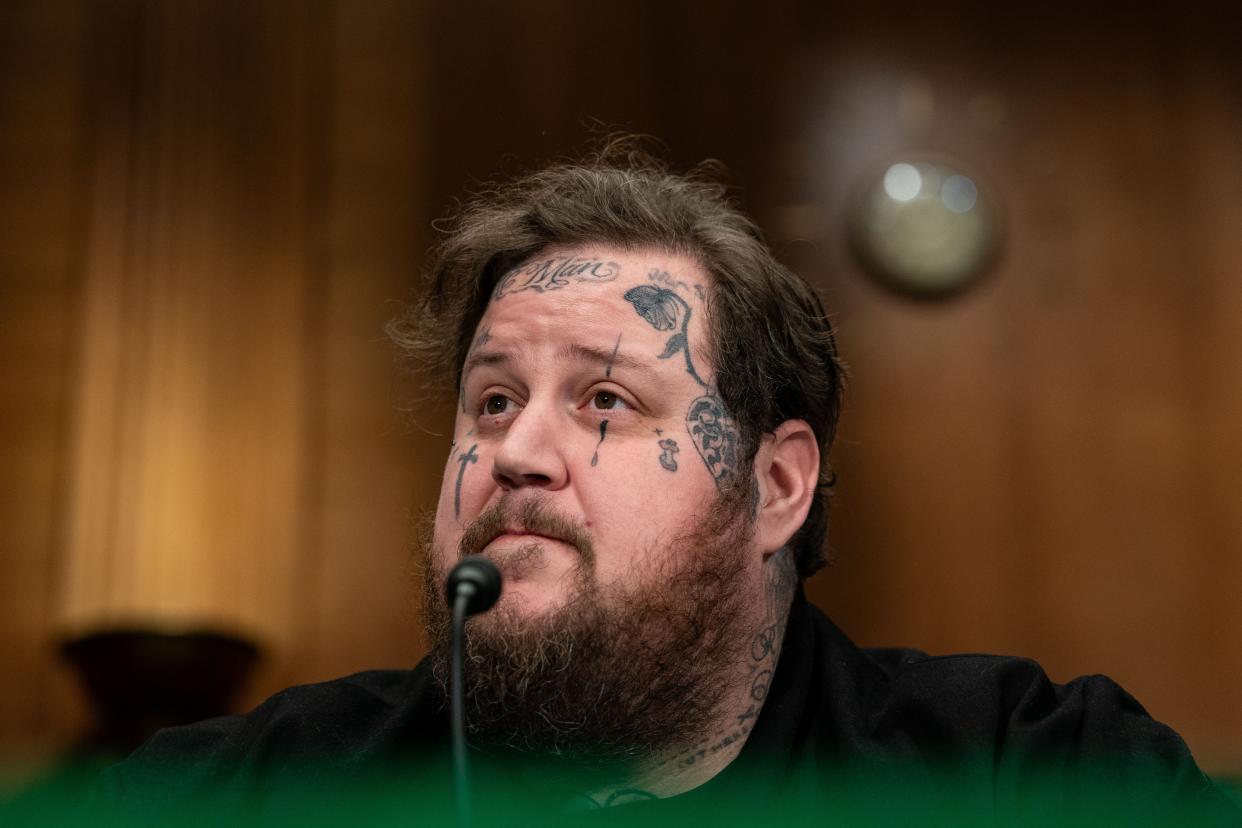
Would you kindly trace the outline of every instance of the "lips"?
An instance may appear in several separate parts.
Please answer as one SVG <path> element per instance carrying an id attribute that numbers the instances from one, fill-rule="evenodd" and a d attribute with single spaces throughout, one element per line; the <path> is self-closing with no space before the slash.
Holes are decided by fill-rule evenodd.
<path id="1" fill-rule="evenodd" d="M 566 542 L 559 538 L 539 533 L 530 532 L 520 529 L 509 529 L 501 532 L 489 541 L 487 545 L 490 545 L 498 541 L 503 542 L 522 542 L 553 541 L 562 543 Z"/>
<path id="2" fill-rule="evenodd" d="M 487 552 L 492 558 L 505 557 L 524 547 L 552 552 L 553 548 L 570 547 L 588 568 L 594 564 L 594 551 L 591 538 L 582 522 L 553 510 L 545 500 L 528 496 L 522 500 L 515 500 L 508 494 L 486 509 L 466 526 L 458 545 L 459 555 L 464 556 Z"/>

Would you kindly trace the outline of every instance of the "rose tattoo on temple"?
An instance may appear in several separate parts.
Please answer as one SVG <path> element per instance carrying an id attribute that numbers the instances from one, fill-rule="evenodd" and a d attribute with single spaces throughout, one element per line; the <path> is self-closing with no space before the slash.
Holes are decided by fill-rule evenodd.
<path id="1" fill-rule="evenodd" d="M 691 312 L 689 305 L 672 290 L 645 284 L 630 288 L 623 297 L 632 304 L 638 314 L 659 331 L 677 331 L 667 342 L 658 359 L 667 359 L 680 352 L 684 355 L 686 370 L 701 387 L 707 388 L 707 384 L 698 374 L 693 365 L 687 334 Z"/>

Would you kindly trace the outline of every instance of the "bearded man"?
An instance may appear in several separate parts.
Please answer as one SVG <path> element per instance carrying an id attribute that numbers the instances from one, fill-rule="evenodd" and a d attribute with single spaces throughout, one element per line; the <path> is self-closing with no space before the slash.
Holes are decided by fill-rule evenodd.
<path id="1" fill-rule="evenodd" d="M 104 779 L 110 797 L 185 803 L 187 792 L 226 790 L 266 819 L 302 821 L 346 789 L 368 791 L 348 819 L 446 812 L 448 610 L 443 590 L 448 570 L 465 555 L 485 555 L 504 573 L 498 605 L 466 623 L 465 717 L 478 777 L 480 821 L 507 823 L 606 808 L 619 820 L 746 822 L 784 808 L 788 816 L 891 823 L 947 817 L 958 824 L 1056 820 L 1103 802 L 1144 818 L 1230 817 L 1232 806 L 1195 766 L 1183 742 L 1110 681 L 1099 676 L 1056 686 L 1030 660 L 975 656 L 929 658 L 916 650 L 860 650 L 802 596 L 802 582 L 823 565 L 830 475 L 827 458 L 840 410 L 843 373 L 828 318 L 810 287 L 775 260 L 754 224 L 733 207 L 706 171 L 677 176 L 644 155 L 616 154 L 540 171 L 470 201 L 433 254 L 424 296 L 390 331 L 407 357 L 457 390 L 456 420 L 434 521 L 424 532 L 424 602 L 432 653 L 412 671 L 379 671 L 283 692 L 249 714 L 164 732 Z"/>

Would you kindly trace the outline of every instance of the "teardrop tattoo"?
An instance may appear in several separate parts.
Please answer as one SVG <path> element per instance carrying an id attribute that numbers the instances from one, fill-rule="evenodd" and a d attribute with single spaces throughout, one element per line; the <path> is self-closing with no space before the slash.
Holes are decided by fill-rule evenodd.
<path id="1" fill-rule="evenodd" d="M 596 466 L 598 461 L 598 451 L 599 447 L 605 439 L 608 420 L 603 420 L 600 424 L 600 437 L 590 463 L 592 467 Z"/>

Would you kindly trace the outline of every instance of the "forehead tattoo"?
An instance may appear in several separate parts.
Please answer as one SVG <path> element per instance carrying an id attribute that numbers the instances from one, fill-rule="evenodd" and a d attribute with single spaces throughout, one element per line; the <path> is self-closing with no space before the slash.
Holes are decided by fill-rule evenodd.
<path id="1" fill-rule="evenodd" d="M 624 299 L 632 305 L 636 313 L 658 331 L 675 331 L 667 341 L 664 351 L 659 355 L 659 359 L 667 359 L 680 352 L 684 354 L 686 371 L 702 388 L 707 389 L 708 385 L 697 372 L 693 364 L 689 342 L 689 327 L 692 311 L 688 303 L 673 290 L 643 283 L 624 292 Z"/>
<path id="2" fill-rule="evenodd" d="M 528 262 L 511 271 L 500 280 L 493 291 L 492 300 L 499 301 L 507 295 L 529 290 L 541 293 L 564 288 L 574 283 L 596 283 L 613 281 L 622 268 L 615 262 L 595 258 L 571 256 L 554 256 Z"/>

